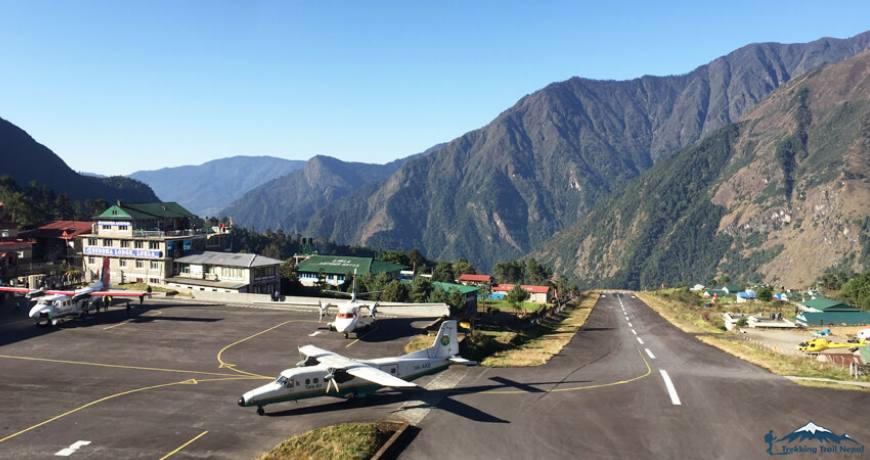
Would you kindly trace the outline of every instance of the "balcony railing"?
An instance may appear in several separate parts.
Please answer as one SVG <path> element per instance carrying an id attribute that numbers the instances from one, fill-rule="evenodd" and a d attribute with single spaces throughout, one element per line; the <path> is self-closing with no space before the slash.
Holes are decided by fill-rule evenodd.
<path id="1" fill-rule="evenodd" d="M 189 236 L 204 235 L 208 233 L 206 230 L 202 229 L 172 230 L 173 231 L 151 230 L 138 230 L 134 229 L 132 232 L 132 237 L 147 238 L 154 238 L 177 237 Z"/>

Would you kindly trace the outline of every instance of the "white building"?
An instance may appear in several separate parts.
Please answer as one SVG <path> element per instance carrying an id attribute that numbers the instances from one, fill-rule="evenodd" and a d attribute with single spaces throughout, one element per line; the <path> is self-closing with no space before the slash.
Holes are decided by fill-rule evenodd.
<path id="1" fill-rule="evenodd" d="M 192 290 L 232 293 L 253 293 L 270 294 L 281 288 L 278 270 L 283 261 L 255 254 L 215 252 L 207 251 L 200 254 L 189 255 L 175 260 L 174 276 L 167 279 L 167 285 L 183 292 Z"/>

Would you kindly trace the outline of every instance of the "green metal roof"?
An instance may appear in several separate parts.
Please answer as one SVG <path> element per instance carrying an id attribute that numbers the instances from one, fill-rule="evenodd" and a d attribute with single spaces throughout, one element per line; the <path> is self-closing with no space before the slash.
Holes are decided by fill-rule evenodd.
<path id="1" fill-rule="evenodd" d="M 433 287 L 438 288 L 446 292 L 453 290 L 457 290 L 461 294 L 465 295 L 477 292 L 479 288 L 472 286 L 470 286 L 459 284 L 443 282 L 439 282 L 435 281 L 437 282 L 432 282 Z"/>
<path id="2" fill-rule="evenodd" d="M 176 218 L 190 218 L 195 216 L 179 204 L 174 202 L 156 203 L 140 203 L 132 204 L 119 202 L 111 206 L 100 214 L 94 217 L 99 220 L 146 220 Z"/>
<path id="3" fill-rule="evenodd" d="M 856 308 L 852 307 L 845 303 L 832 299 L 821 297 L 803 301 L 801 304 L 808 308 L 813 308 L 822 311 L 848 311 L 857 310 Z"/>
<path id="4" fill-rule="evenodd" d="M 316 255 L 308 258 L 297 265 L 297 272 L 318 273 L 342 275 L 352 273 L 356 270 L 358 275 L 398 272 L 404 268 L 400 265 L 381 261 L 376 261 L 369 257 L 337 256 Z"/>
<path id="5" fill-rule="evenodd" d="M 806 312 L 802 313 L 796 317 L 797 320 L 809 326 L 816 325 L 839 324 L 855 325 L 870 324 L 870 312 L 856 310 L 847 312 L 843 311 L 829 312 L 831 311 L 819 312 Z"/>
<path id="6" fill-rule="evenodd" d="M 372 263 L 371 269 L 372 273 L 389 273 L 398 272 L 406 268 L 403 265 L 387 262 L 375 260 Z"/>

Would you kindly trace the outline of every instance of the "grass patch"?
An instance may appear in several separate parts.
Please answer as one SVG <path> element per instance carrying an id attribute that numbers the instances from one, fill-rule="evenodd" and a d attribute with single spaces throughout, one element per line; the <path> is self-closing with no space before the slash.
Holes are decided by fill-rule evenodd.
<path id="1" fill-rule="evenodd" d="M 481 365 L 489 367 L 526 367 L 543 365 L 551 358 L 559 353 L 586 321 L 599 296 L 597 291 L 583 293 L 580 299 L 569 305 L 563 313 L 549 317 L 545 317 L 536 325 L 532 325 L 517 332 L 496 332 L 488 334 L 483 331 L 469 343 L 470 347 L 477 348 L 483 354 L 490 353 L 481 360 Z"/>
<path id="2" fill-rule="evenodd" d="M 494 311 L 500 311 L 508 313 L 514 313 L 517 311 L 507 300 L 502 300 L 498 301 L 485 301 L 481 302 L 480 307 L 483 311 L 490 309 Z M 523 313 L 533 313 L 544 307 L 546 305 L 540 303 L 525 301 L 522 305 L 521 309 Z"/>
<path id="3" fill-rule="evenodd" d="M 362 460 L 371 458 L 382 444 L 387 440 L 392 432 L 376 423 L 347 423 L 319 428 L 291 437 L 260 456 L 257 460 L 315 460 Z"/>
<path id="4" fill-rule="evenodd" d="M 434 335 L 425 334 L 421 334 L 412 337 L 404 347 L 405 353 L 409 353 L 427 348 L 431 346 L 434 340 Z"/>
<path id="5" fill-rule="evenodd" d="M 702 306 L 699 297 L 691 293 L 684 295 L 677 290 L 665 290 L 654 293 L 646 292 L 636 292 L 637 297 L 644 301 L 647 305 L 668 321 L 687 333 L 722 333 L 723 331 L 715 322 L 714 314 L 718 316 L 718 320 L 722 322 L 721 315 Z"/>

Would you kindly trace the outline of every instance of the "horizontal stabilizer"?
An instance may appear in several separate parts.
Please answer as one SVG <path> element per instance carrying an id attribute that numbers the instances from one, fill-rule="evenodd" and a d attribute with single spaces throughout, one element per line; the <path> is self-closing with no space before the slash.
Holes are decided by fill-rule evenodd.
<path id="1" fill-rule="evenodd" d="M 456 364 L 461 364 L 467 366 L 474 366 L 478 364 L 476 361 L 472 361 L 461 357 L 459 356 L 454 356 L 449 358 L 449 361 Z"/>

